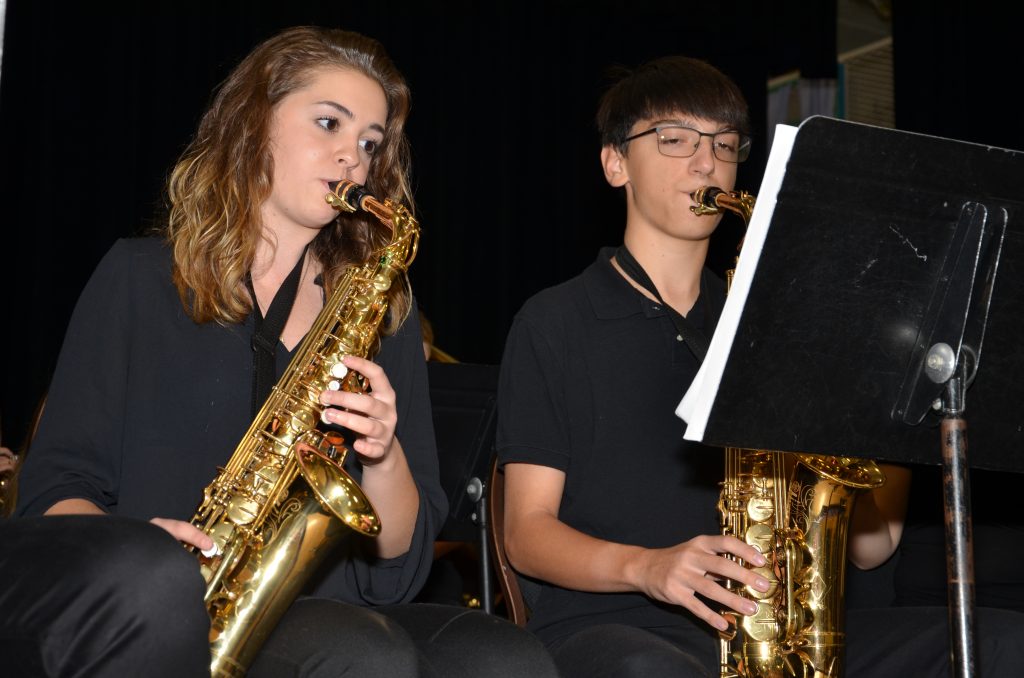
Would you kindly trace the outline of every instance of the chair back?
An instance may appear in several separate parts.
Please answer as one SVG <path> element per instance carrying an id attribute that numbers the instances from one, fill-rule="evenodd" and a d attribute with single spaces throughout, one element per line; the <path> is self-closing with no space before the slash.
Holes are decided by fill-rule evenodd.
<path id="1" fill-rule="evenodd" d="M 487 494 L 488 510 L 490 521 L 489 539 L 492 557 L 508 616 L 511 621 L 521 627 L 526 625 L 528 612 L 517 574 L 508 561 L 504 547 L 504 472 L 498 467 L 496 459 L 492 459 Z"/>

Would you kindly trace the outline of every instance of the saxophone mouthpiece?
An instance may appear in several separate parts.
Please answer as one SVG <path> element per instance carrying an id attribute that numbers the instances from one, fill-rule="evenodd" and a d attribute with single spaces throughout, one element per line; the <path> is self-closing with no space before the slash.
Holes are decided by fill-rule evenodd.
<path id="1" fill-rule="evenodd" d="M 691 211 L 698 216 L 718 214 L 721 210 L 715 198 L 724 193 L 722 189 L 712 186 L 704 186 L 689 194 L 696 204 L 690 207 Z"/>
<path id="2" fill-rule="evenodd" d="M 342 179 L 337 182 L 329 183 L 328 186 L 331 192 L 325 196 L 326 202 L 339 211 L 352 212 L 362 209 L 366 209 L 365 203 L 368 199 L 372 200 L 373 196 L 362 186 L 351 181 Z"/>
<path id="3" fill-rule="evenodd" d="M 393 226 L 391 222 L 395 215 L 395 209 L 389 200 L 382 202 L 372 195 L 364 186 L 348 180 L 343 179 L 336 182 L 329 182 L 328 186 L 331 192 L 325 195 L 326 202 L 335 209 L 342 212 L 352 213 L 361 210 L 371 214 L 388 226 Z"/>
<path id="4" fill-rule="evenodd" d="M 727 192 L 717 187 L 711 186 L 704 186 L 689 194 L 696 204 L 689 208 L 696 215 L 700 216 L 707 215 L 716 215 L 725 210 L 736 214 L 742 218 L 745 224 L 749 223 L 756 200 L 755 196 L 743 191 L 737 191 Z"/>

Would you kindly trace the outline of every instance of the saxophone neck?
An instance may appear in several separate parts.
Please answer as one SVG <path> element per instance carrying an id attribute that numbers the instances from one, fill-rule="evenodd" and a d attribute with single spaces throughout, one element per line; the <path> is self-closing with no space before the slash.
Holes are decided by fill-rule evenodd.
<path id="1" fill-rule="evenodd" d="M 325 195 L 326 202 L 339 212 L 348 213 L 363 211 L 372 215 L 392 231 L 391 243 L 394 249 L 402 253 L 401 261 L 403 268 L 407 268 L 415 258 L 418 248 L 419 226 L 417 221 L 404 205 L 388 200 L 380 201 L 363 186 L 345 179 L 329 184 L 330 192 Z M 383 249 L 379 254 L 387 254 Z"/>

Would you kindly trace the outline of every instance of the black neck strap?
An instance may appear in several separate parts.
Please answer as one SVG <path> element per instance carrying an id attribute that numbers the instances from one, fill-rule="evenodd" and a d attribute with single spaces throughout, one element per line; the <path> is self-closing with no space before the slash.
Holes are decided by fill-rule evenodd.
<path id="1" fill-rule="evenodd" d="M 671 319 L 677 330 L 679 338 L 684 341 L 699 363 L 703 361 L 709 346 L 709 341 L 703 333 L 675 309 L 665 303 L 653 282 L 648 275 L 625 246 L 621 245 L 615 252 L 615 258 L 622 270 L 631 278 L 654 296 L 663 307 Z M 705 272 L 702 268 L 701 274 L 700 295 L 706 295 Z M 705 314 L 705 327 L 711 326 L 708 321 L 709 306 L 705 298 L 703 306 Z"/>
<path id="2" fill-rule="evenodd" d="M 276 348 L 285 324 L 290 314 L 296 298 L 308 244 L 295 266 L 276 293 L 264 317 L 260 311 L 250 272 L 246 274 L 246 284 L 253 300 L 254 331 L 252 339 L 253 358 L 252 414 L 254 418 L 276 382 Z"/>

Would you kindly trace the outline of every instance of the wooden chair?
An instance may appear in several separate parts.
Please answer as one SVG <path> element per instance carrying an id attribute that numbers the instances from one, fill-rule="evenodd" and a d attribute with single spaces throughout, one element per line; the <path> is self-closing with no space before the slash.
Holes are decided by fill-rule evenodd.
<path id="1" fill-rule="evenodd" d="M 488 532 L 491 553 L 508 617 L 511 621 L 519 626 L 525 626 L 528 616 L 528 611 L 517 574 L 508 561 L 504 548 L 504 472 L 498 467 L 496 458 L 491 460 L 489 479 L 486 495 L 490 528 Z"/>

